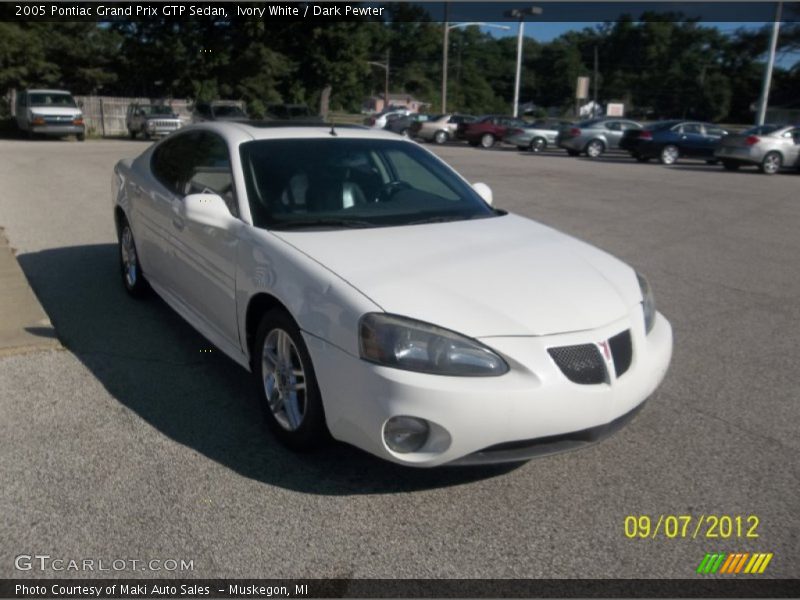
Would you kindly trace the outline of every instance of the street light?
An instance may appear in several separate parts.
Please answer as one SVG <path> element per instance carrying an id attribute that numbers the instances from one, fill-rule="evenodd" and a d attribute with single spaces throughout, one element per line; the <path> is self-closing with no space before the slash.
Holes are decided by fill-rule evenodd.
<path id="1" fill-rule="evenodd" d="M 522 51 L 524 24 L 525 15 L 541 15 L 544 10 L 540 7 L 535 6 L 522 9 L 515 9 L 505 12 L 504 16 L 519 19 L 518 31 L 515 87 L 513 105 L 513 116 L 517 118 L 518 114 L 519 96 L 521 72 Z"/>
<path id="2" fill-rule="evenodd" d="M 448 63 L 449 41 L 449 31 L 456 28 L 472 26 L 474 25 L 505 30 L 509 30 L 511 27 L 481 22 L 471 22 L 459 23 L 451 25 L 445 20 L 443 30 L 443 63 L 441 101 L 441 109 L 443 114 L 447 112 L 446 108 L 447 100 L 447 83 Z"/>
<path id="3" fill-rule="evenodd" d="M 382 68 L 385 70 L 384 95 L 384 104 L 383 109 L 385 110 L 389 105 L 389 86 L 390 58 L 390 52 L 387 48 L 386 59 L 385 63 L 374 61 L 367 61 L 368 64 Z"/>

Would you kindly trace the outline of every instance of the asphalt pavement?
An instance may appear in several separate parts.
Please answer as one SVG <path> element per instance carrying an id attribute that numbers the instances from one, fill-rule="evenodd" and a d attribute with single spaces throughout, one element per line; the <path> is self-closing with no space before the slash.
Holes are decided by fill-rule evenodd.
<path id="1" fill-rule="evenodd" d="M 692 578 L 706 552 L 773 552 L 765 577 L 797 578 L 800 573 L 800 435 L 800 385 L 796 353 L 800 343 L 800 174 L 764 176 L 748 169 L 733 173 L 702 163 L 640 164 L 620 154 L 592 160 L 549 151 L 537 156 L 510 149 L 483 150 L 453 144 L 434 149 L 469 179 L 491 185 L 496 205 L 541 221 L 593 243 L 632 264 L 651 280 L 659 307 L 675 328 L 675 356 L 664 383 L 635 421 L 611 439 L 591 448 L 508 467 L 414 470 L 391 465 L 342 444 L 313 455 L 293 455 L 265 434 L 248 374 L 216 351 L 157 298 L 138 302 L 127 298 L 119 281 L 109 182 L 115 161 L 141 153 L 147 143 L 118 140 L 76 141 L 0 141 L 0 223 L 65 350 L 0 356 L 0 577 L 105 576 L 109 573 L 16 569 L 19 555 L 46 555 L 59 560 L 191 560 L 190 572 L 135 568 L 114 575 L 215 577 Z M 628 539 L 625 517 L 649 517 L 691 516 L 687 532 Z M 733 535 L 713 537 L 708 515 L 733 517 Z"/>

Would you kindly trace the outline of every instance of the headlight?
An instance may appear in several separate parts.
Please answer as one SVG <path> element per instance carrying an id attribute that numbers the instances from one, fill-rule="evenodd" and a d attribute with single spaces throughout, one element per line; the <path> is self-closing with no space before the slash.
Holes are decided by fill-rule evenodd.
<path id="1" fill-rule="evenodd" d="M 656 313 L 655 301 L 652 289 L 645 277 L 638 273 L 637 272 L 637 277 L 643 298 L 642 305 L 644 317 L 645 329 L 646 333 L 649 333 L 652 329 L 655 321 Z"/>
<path id="2" fill-rule="evenodd" d="M 391 367 L 407 370 L 440 375 L 461 376 L 498 376 L 508 372 L 508 366 L 501 357 L 480 343 L 454 332 L 415 320 L 381 313 L 370 313 L 361 318 L 359 330 L 360 355 L 364 360 Z"/>

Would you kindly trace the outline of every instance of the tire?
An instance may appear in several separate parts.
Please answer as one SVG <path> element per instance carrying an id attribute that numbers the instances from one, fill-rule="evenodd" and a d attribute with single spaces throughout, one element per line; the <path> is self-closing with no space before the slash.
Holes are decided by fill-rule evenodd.
<path id="1" fill-rule="evenodd" d="M 480 141 L 481 148 L 488 149 L 494 146 L 496 140 L 494 134 L 486 133 L 481 136 Z"/>
<path id="2" fill-rule="evenodd" d="M 77 141 L 81 142 L 85 141 L 85 133 L 79 133 L 81 134 L 77 134 L 76 137 Z"/>
<path id="3" fill-rule="evenodd" d="M 667 165 L 671 165 L 677 162 L 679 155 L 679 151 L 678 147 L 672 144 L 668 144 L 663 147 L 659 155 L 659 159 L 662 164 Z"/>
<path id="4" fill-rule="evenodd" d="M 781 168 L 783 159 L 781 153 L 774 151 L 766 153 L 759 167 L 761 172 L 768 175 L 775 175 Z"/>
<path id="5" fill-rule="evenodd" d="M 739 162 L 730 160 L 722 160 L 722 165 L 725 170 L 732 171 L 737 171 L 741 166 Z"/>
<path id="6" fill-rule="evenodd" d="M 580 152 L 575 150 L 568 149 L 567 151 L 566 149 L 567 154 L 571 157 L 576 157 L 580 155 Z"/>
<path id="7" fill-rule="evenodd" d="M 439 145 L 446 143 L 449 139 L 449 135 L 447 131 L 439 130 L 434 134 L 433 139 L 434 142 Z"/>
<path id="8" fill-rule="evenodd" d="M 132 230 L 127 220 L 124 216 L 120 225 L 118 242 L 119 246 L 119 251 L 120 267 L 123 285 L 127 293 L 134 298 L 144 298 L 150 289 L 142 271 Z"/>
<path id="9" fill-rule="evenodd" d="M 321 397 L 310 356 L 299 329 L 293 319 L 282 309 L 271 309 L 264 314 L 257 330 L 253 355 L 253 371 L 267 426 L 277 439 L 286 446 L 297 451 L 309 451 L 319 447 L 329 440 Z"/>
<path id="10" fill-rule="evenodd" d="M 531 140 L 531 142 L 529 146 L 529 150 L 533 153 L 539 153 L 546 149 L 547 145 L 547 141 L 541 137 L 536 137 Z"/>
<path id="11" fill-rule="evenodd" d="M 406 129 L 401 130 L 400 135 L 407 137 L 409 136 L 409 132 L 408 128 L 404 128 Z"/>
<path id="12" fill-rule="evenodd" d="M 591 158 L 597 158 L 601 156 L 605 150 L 605 144 L 600 140 L 595 139 L 590 141 L 587 145 L 585 149 L 586 155 Z"/>
<path id="13" fill-rule="evenodd" d="M 129 134 L 131 139 L 134 140 L 136 137 L 136 131 L 132 130 L 129 130 Z"/>

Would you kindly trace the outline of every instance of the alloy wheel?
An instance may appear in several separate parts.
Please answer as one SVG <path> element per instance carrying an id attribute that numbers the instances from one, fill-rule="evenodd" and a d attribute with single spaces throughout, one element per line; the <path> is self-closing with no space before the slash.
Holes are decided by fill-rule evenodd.
<path id="1" fill-rule="evenodd" d="M 135 246 L 133 235 L 129 225 L 125 225 L 121 237 L 121 253 L 123 272 L 126 284 L 128 288 L 132 289 L 136 286 L 138 279 L 138 258 Z"/>
<path id="2" fill-rule="evenodd" d="M 296 431 L 302 424 L 307 410 L 306 393 L 306 374 L 298 350 L 289 334 L 281 328 L 274 328 L 266 335 L 262 351 L 262 371 L 264 390 L 270 411 L 279 425 L 287 431 Z"/>

